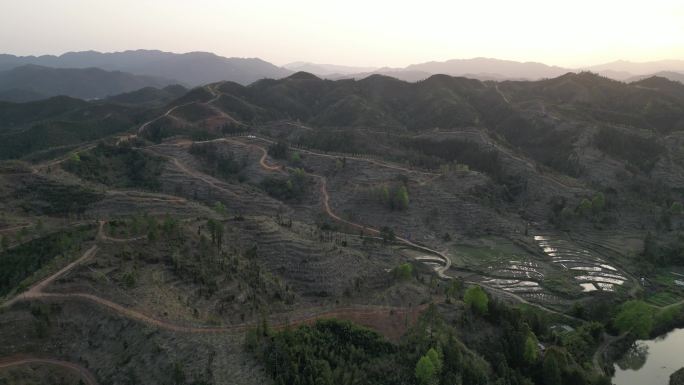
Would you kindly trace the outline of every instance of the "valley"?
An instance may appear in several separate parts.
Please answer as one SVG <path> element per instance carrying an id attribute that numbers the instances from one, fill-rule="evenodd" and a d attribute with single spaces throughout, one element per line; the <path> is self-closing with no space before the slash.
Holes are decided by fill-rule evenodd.
<path id="1" fill-rule="evenodd" d="M 13 373 L 31 373 L 36 382 L 58 376 L 66 383 L 109 384 L 129 383 L 246 384 L 278 383 L 277 353 L 299 354 L 277 342 L 302 332 L 328 350 L 325 340 L 360 335 L 344 342 L 388 361 L 401 383 L 413 383 L 405 374 L 429 348 L 460 355 L 466 363 L 447 372 L 477 384 L 545 378 L 543 351 L 553 351 L 564 364 L 558 373 L 572 383 L 605 384 L 621 340 L 644 337 L 622 318 L 646 308 L 653 318 L 647 334 L 681 323 L 684 292 L 676 282 L 682 266 L 677 253 L 681 228 L 681 147 L 672 144 L 672 136 L 684 126 L 684 85 L 660 80 L 656 89 L 616 82 L 586 72 L 535 82 L 489 82 L 438 75 L 414 84 L 377 76 L 358 81 L 322 79 L 299 72 L 281 80 L 261 80 L 248 86 L 222 82 L 196 88 L 168 103 L 153 107 L 89 101 L 66 106 L 58 99 L 6 106 L 18 125 L 0 127 L 7 146 L 23 143 L 41 127 L 59 122 L 96 127 L 118 115 L 109 129 L 18 148 L 0 164 L 0 234 L 2 242 L 0 285 L 0 380 L 11 384 Z M 34 112 L 58 101 L 58 112 L 36 120 Z M 604 103 L 605 94 L 626 95 L 625 104 Z M 623 144 L 617 149 L 601 137 L 608 131 Z"/>

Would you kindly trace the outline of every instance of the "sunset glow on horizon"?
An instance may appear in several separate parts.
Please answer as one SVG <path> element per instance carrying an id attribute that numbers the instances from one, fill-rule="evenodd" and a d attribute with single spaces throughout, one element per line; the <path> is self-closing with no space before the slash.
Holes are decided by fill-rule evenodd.
<path id="1" fill-rule="evenodd" d="M 515 2 L 505 1 L 366 1 L 354 0 L 333 2 L 309 0 L 279 1 L 256 0 L 239 2 L 212 0 L 185 1 L 175 0 L 129 0 L 107 1 L 77 0 L 26 0 L 0 3 L 0 52 L 20 55 L 59 54 L 70 51 L 95 50 L 108 52 L 144 48 L 176 52 L 207 51 L 230 57 L 259 57 L 279 65 L 299 61 L 366 66 L 401 66 L 428 61 L 459 58 L 488 57 L 521 61 L 535 61 L 567 67 L 579 67 L 617 60 L 648 61 L 667 59 L 684 59 L 684 2 L 675 0 L 631 1 L 590 1 L 556 2 L 529 0 Z"/>

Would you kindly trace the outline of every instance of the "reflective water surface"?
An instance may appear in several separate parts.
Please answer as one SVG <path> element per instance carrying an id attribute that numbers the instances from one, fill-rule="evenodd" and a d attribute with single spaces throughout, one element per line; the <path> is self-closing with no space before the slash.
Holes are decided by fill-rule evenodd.
<path id="1" fill-rule="evenodd" d="M 669 381 L 669 376 L 680 368 L 684 367 L 684 329 L 676 329 L 666 335 L 653 340 L 637 341 L 630 351 L 626 353 L 624 357 L 615 364 L 615 374 L 612 380 L 614 385 L 667 385 Z"/>

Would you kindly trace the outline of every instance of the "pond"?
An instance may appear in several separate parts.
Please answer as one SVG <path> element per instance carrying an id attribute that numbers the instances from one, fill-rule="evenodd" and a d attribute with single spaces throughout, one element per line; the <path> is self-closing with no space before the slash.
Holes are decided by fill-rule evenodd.
<path id="1" fill-rule="evenodd" d="M 634 345 L 615 365 L 615 374 L 612 380 L 614 385 L 668 385 L 670 375 L 684 366 L 684 329 L 676 329 L 667 334 L 652 340 L 637 340 Z"/>

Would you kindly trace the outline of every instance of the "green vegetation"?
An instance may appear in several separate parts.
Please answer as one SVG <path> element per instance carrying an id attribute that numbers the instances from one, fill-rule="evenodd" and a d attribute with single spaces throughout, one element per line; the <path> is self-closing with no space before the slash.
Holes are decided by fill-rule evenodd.
<path id="1" fill-rule="evenodd" d="M 268 154 L 274 158 L 279 159 L 287 159 L 290 150 L 288 143 L 282 141 L 278 141 L 278 142 L 273 144 L 269 146 L 268 150 Z"/>
<path id="2" fill-rule="evenodd" d="M 85 211 L 88 206 L 102 199 L 103 195 L 87 188 L 75 185 L 60 184 L 52 181 L 44 180 L 36 180 L 27 185 L 19 190 L 17 194 L 21 201 L 21 206 L 27 211 L 32 213 L 48 215 L 60 215 L 67 216 L 80 214 Z"/>
<path id="3" fill-rule="evenodd" d="M 402 211 L 408 209 L 409 203 L 409 196 L 408 191 L 405 185 L 401 183 L 401 185 L 389 187 L 385 185 L 375 188 L 373 193 L 381 204 L 392 210 Z"/>
<path id="4" fill-rule="evenodd" d="M 259 185 L 270 195 L 277 199 L 286 201 L 293 200 L 297 201 L 302 199 L 309 184 L 309 180 L 303 169 L 295 169 L 292 173 L 291 171 L 289 178 L 285 179 L 274 177 L 265 178 Z"/>
<path id="5" fill-rule="evenodd" d="M 581 175 L 583 171 L 573 145 L 581 134 L 576 130 L 559 130 L 545 122 L 537 120 L 530 120 L 521 116 L 517 113 L 512 113 L 504 120 L 500 122 L 497 130 L 514 148 L 518 148 L 526 155 L 540 163 L 562 173 L 577 177 Z"/>
<path id="6" fill-rule="evenodd" d="M 523 312 L 493 300 L 488 314 L 465 313 L 454 322 L 445 320 L 435 306 L 430 306 L 423 314 L 416 325 L 396 344 L 387 343 L 377 334 L 344 321 L 322 320 L 311 326 L 303 326 L 278 332 L 271 331 L 265 323 L 248 333 L 245 343 L 247 349 L 263 363 L 276 384 L 397 384 L 401 385 L 510 384 L 596 385 L 605 383 L 606 379 L 595 374 L 590 361 L 592 352 L 599 340 L 602 329 L 581 328 L 559 341 L 549 332 L 548 321 L 534 312 Z M 542 356 L 536 334 L 545 336 L 548 346 Z M 585 349 L 578 352 L 583 356 L 575 356 L 574 350 Z M 584 338 L 591 339 L 590 343 L 580 343 Z"/>
<path id="7" fill-rule="evenodd" d="M 459 280 L 453 279 L 449 286 L 445 289 L 446 303 L 452 303 L 453 300 L 457 300 L 460 297 L 463 290 L 463 283 Z"/>
<path id="8" fill-rule="evenodd" d="M 630 165 L 644 172 L 649 172 L 664 152 L 664 148 L 652 137 L 646 138 L 614 128 L 602 127 L 594 138 L 596 146 L 602 151 L 618 159 L 625 161 Z"/>
<path id="9" fill-rule="evenodd" d="M 0 294 L 21 288 L 58 261 L 71 257 L 86 236 L 53 240 L 44 233 L 62 221 L 47 217 L 43 226 L 35 215 L 64 215 L 66 223 L 84 213 L 108 220 L 104 232 L 120 240 L 102 240 L 100 252 L 89 266 L 73 276 L 73 286 L 92 285 L 95 292 L 114 285 L 110 300 L 138 300 L 150 306 L 149 315 L 184 324 L 225 324 L 271 317 L 304 306 L 339 306 L 343 315 L 350 303 L 401 304 L 423 313 L 415 326 L 413 315 L 395 311 L 363 313 L 363 318 L 393 337 L 404 326 L 412 328 L 394 343 L 369 330 L 336 320 L 275 332 L 265 323 L 248 335 L 246 345 L 277 384 L 396 384 L 597 385 L 608 381 L 595 373 L 592 358 L 606 334 L 630 333 L 624 341 L 660 333 L 684 321 L 681 305 L 684 291 L 673 282 L 684 263 L 684 203 L 674 172 L 684 166 L 684 157 L 676 131 L 684 129 L 684 86 L 666 83 L 643 87 L 608 81 L 591 74 L 574 74 L 537 82 L 485 82 L 439 75 L 413 84 L 377 75 L 361 80 L 328 81 L 300 74 L 281 80 L 266 79 L 245 87 L 227 82 L 193 90 L 170 105 L 183 106 L 167 117 L 158 96 L 126 95 L 148 101 L 146 109 L 69 100 L 23 105 L 0 105 L 0 156 L 38 160 L 63 155 L 60 161 L 33 168 L 19 160 L 0 165 L 4 236 L 0 240 Z M 189 150 L 200 170 L 223 180 L 225 189 L 236 189 L 235 202 L 218 201 L 209 184 L 194 193 L 211 207 L 191 203 L 168 206 L 168 211 L 182 217 L 142 216 L 120 219 L 120 201 L 101 200 L 103 195 L 89 188 L 57 181 L 60 166 L 87 181 L 114 187 L 160 189 L 163 161 L 137 148 L 176 134 L 202 140 L 246 132 L 276 140 L 267 151 L 291 172 L 247 174 L 247 169 L 258 169 L 249 146 L 253 138 L 238 138 L 245 146 L 228 146 L 220 141 L 194 143 Z M 503 294 L 457 280 L 425 279 L 428 268 L 397 256 L 399 234 L 426 242 L 426 247 L 448 247 L 459 277 L 475 274 L 507 279 L 532 268 L 545 277 L 542 295 L 523 290 L 520 295 L 558 309 L 567 302 L 576 321 L 530 306 L 511 307 L 497 300 Z M 567 232 L 568 254 L 584 260 L 601 254 L 615 269 L 615 276 L 631 277 L 615 289 L 581 293 L 574 276 L 582 271 L 551 266 L 552 260 L 531 258 L 534 234 L 553 234 L 545 218 Z M 186 361 L 180 349 L 161 365 L 166 377 L 129 383 L 184 383 L 213 374 L 212 351 L 200 343 L 197 357 Z M 356 238 L 321 210 L 319 186 L 312 174 L 327 177 L 340 216 L 366 227 Z M 85 146 L 124 127 L 127 133 L 149 121 L 133 144 Z M 69 317 L 57 326 L 44 308 L 31 309 L 38 338 L 44 338 L 52 327 L 73 325 Z M 164 190 L 181 194 L 195 178 L 175 172 L 164 177 Z M 433 177 L 360 159 L 365 156 L 441 172 Z M 165 211 L 163 200 L 145 201 L 130 193 L 131 210 Z M 137 346 L 127 346 L 115 369 L 137 370 Z M 171 346 L 164 333 L 144 341 L 151 353 Z M 221 127 L 218 108 L 240 121 Z M 351 154 L 320 157 L 298 147 Z M 126 329 L 126 342 L 141 341 L 138 327 Z M 87 362 L 89 345 L 71 353 Z M 648 278 L 643 287 L 633 287 L 632 276 Z M 167 156 L 185 156 L 169 142 Z M 194 346 L 191 334 L 172 340 Z M 127 382 L 102 368 L 97 375 Z M 636 234 L 647 234 L 641 255 Z M 446 301 L 428 307 L 427 302 L 444 294 Z M 615 306 L 627 297 L 645 299 Z M 208 362 L 206 370 L 189 363 Z M 250 176 L 250 186 L 237 186 Z M 359 213 L 371 201 L 371 211 Z M 37 223 L 18 231 L 22 223 Z"/>
<path id="10" fill-rule="evenodd" d="M 224 229 L 223 224 L 219 221 L 211 219 L 207 221 L 207 226 L 210 232 L 212 244 L 216 245 L 217 250 L 221 250 L 223 242 L 223 237 Z"/>
<path id="11" fill-rule="evenodd" d="M 393 229 L 389 227 L 385 226 L 383 226 L 380 231 L 380 235 L 382 239 L 385 244 L 392 242 L 396 239 L 396 237 Z"/>
<path id="12" fill-rule="evenodd" d="M 600 228 L 602 226 L 614 223 L 616 219 L 614 215 L 609 208 L 611 207 L 603 192 L 598 192 L 593 197 L 587 198 L 583 198 L 574 208 L 565 198 L 559 197 L 553 197 L 550 202 L 551 206 L 550 220 L 558 227 L 565 228 L 570 224 L 581 219 L 591 221 L 595 226 Z"/>
<path id="13" fill-rule="evenodd" d="M 159 235 L 154 248 L 164 248 L 168 256 L 167 260 L 175 275 L 184 281 L 198 286 L 198 295 L 208 299 L 218 295 L 222 296 L 213 298 L 219 302 L 218 314 L 222 315 L 236 311 L 226 305 L 236 300 L 236 294 L 229 292 L 224 294 L 221 290 L 227 287 L 237 287 L 246 297 L 240 308 L 241 321 L 248 314 L 254 314 L 268 309 L 274 304 L 291 304 L 295 295 L 290 290 L 281 280 L 264 269 L 257 262 L 259 252 L 256 245 L 240 252 L 228 250 L 224 241 L 226 228 L 222 222 L 215 220 L 210 220 L 200 227 L 200 234 L 198 242 L 184 230 L 180 221 L 167 217 L 162 224 L 157 226 Z"/>
<path id="14" fill-rule="evenodd" d="M 419 359 L 415 369 L 415 375 L 419 385 L 435 385 L 439 384 L 439 378 L 443 365 L 442 358 L 438 352 L 434 348 L 430 348 L 426 354 Z"/>
<path id="15" fill-rule="evenodd" d="M 613 323 L 618 330 L 622 333 L 629 333 L 638 338 L 648 338 L 653 327 L 654 317 L 654 312 L 651 306 L 642 301 L 632 300 L 623 304 L 619 312 L 615 317 Z"/>
<path id="16" fill-rule="evenodd" d="M 273 333 L 263 326 L 249 332 L 246 338 L 246 347 L 263 363 L 276 384 L 379 384 L 396 385 L 411 384 L 452 384 L 456 383 L 485 384 L 488 376 L 487 365 L 450 335 L 433 334 L 433 338 L 418 331 L 404 343 L 394 346 L 376 333 L 345 321 L 322 320 L 311 326 L 303 326 L 296 329 Z"/>
<path id="17" fill-rule="evenodd" d="M 24 130 L 8 131 L 0 130 L 0 159 L 14 159 L 21 158 L 36 152 L 64 146 L 75 146 L 83 143 L 100 139 L 123 131 L 130 128 L 132 120 L 133 111 L 126 108 L 110 106 L 103 106 L 99 107 L 83 101 L 62 97 L 57 97 L 41 101 L 23 104 L 2 103 L 0 116 L 8 116 L 0 120 L 0 126 L 12 122 L 27 126 Z"/>
<path id="18" fill-rule="evenodd" d="M 247 165 L 247 159 L 236 160 L 233 153 L 222 148 L 219 144 L 210 142 L 211 143 L 193 143 L 189 151 L 198 158 L 203 160 L 212 175 L 227 179 L 235 179 L 236 177 L 241 181 L 246 178 L 241 173 Z"/>
<path id="19" fill-rule="evenodd" d="M 538 341 L 534 333 L 530 332 L 525 340 L 523 352 L 523 357 L 525 362 L 529 365 L 534 364 L 538 360 L 539 356 L 539 352 Z"/>
<path id="20" fill-rule="evenodd" d="M 394 268 L 392 272 L 396 279 L 403 281 L 405 281 L 411 279 L 413 274 L 413 266 L 409 263 L 404 263 Z"/>
<path id="21" fill-rule="evenodd" d="M 680 295 L 667 291 L 659 291 L 649 296 L 646 300 L 649 304 L 653 304 L 657 306 L 667 306 L 674 303 L 678 302 L 683 299 Z"/>
<path id="22" fill-rule="evenodd" d="M 684 233 L 678 233 L 672 236 L 657 235 L 649 231 L 644 240 L 644 248 L 641 254 L 643 257 L 640 262 L 649 264 L 651 268 L 658 266 L 671 266 L 673 265 L 680 266 L 684 265 Z"/>
<path id="23" fill-rule="evenodd" d="M 4 251 L 8 249 L 9 245 L 9 239 L 5 236 L 0 236 L 0 250 Z"/>
<path id="24" fill-rule="evenodd" d="M 72 255 L 80 250 L 82 243 L 93 238 L 93 226 L 83 226 L 76 229 L 62 231 L 32 240 L 0 253 L 0 296 L 4 295 L 20 285 L 20 283 L 58 256 Z"/>
<path id="25" fill-rule="evenodd" d="M 479 286 L 472 286 L 465 291 L 464 297 L 464 301 L 469 308 L 481 315 L 485 315 L 488 311 L 488 307 L 489 299 L 486 292 Z"/>
<path id="26" fill-rule="evenodd" d="M 582 325 L 571 332 L 563 334 L 560 339 L 561 345 L 566 348 L 569 353 L 580 363 L 590 362 L 592 358 L 592 352 L 595 351 L 601 340 L 601 337 L 604 331 L 604 326 L 598 322 L 589 322 Z"/>
<path id="27" fill-rule="evenodd" d="M 226 208 L 224 204 L 220 202 L 217 201 L 214 205 L 213 208 L 215 211 L 221 215 L 226 215 Z"/>
<path id="28" fill-rule="evenodd" d="M 142 188 L 156 190 L 160 188 L 159 177 L 162 171 L 163 162 L 161 158 L 151 156 L 137 150 L 127 147 L 108 145 L 101 143 L 92 150 L 79 155 L 74 154 L 70 160 L 64 163 L 64 168 L 84 179 L 111 186 L 130 188 Z"/>
<path id="29" fill-rule="evenodd" d="M 397 349 L 374 332 L 342 321 L 317 321 L 315 325 L 301 327 L 293 331 L 288 330 L 273 334 L 269 330 L 260 329 L 249 333 L 246 346 L 263 362 L 277 384 L 325 385 L 358 383 L 371 384 L 397 384 L 402 382 L 402 371 L 397 372 L 391 361 L 397 357 Z"/>
<path id="30" fill-rule="evenodd" d="M 466 165 L 471 169 L 486 173 L 496 179 L 500 179 L 504 177 L 504 173 L 499 155 L 496 151 L 484 149 L 479 145 L 473 142 L 456 139 L 435 140 L 431 139 L 412 138 L 410 139 L 405 139 L 403 144 L 408 148 L 417 151 L 421 156 L 413 159 L 413 163 L 426 168 L 437 169 L 442 164 L 455 162 Z"/>

